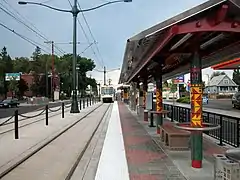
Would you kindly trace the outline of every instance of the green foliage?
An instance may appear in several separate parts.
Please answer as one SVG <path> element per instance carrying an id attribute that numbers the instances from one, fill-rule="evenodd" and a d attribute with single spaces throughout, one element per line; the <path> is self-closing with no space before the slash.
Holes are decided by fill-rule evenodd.
<path id="1" fill-rule="evenodd" d="M 239 84 L 238 91 L 240 91 L 240 70 L 238 69 L 237 69 L 233 71 L 233 80 L 238 86 Z"/>
<path id="2" fill-rule="evenodd" d="M 25 93 L 28 89 L 28 86 L 25 80 L 24 79 L 20 79 L 19 83 L 18 81 L 19 96 L 21 97 L 24 95 L 24 91 Z"/>
<path id="3" fill-rule="evenodd" d="M 177 91 L 177 84 L 174 84 L 174 80 L 172 78 L 171 83 L 168 84 L 168 85 L 170 88 L 170 92 L 173 93 Z"/>
<path id="4" fill-rule="evenodd" d="M 177 102 L 181 103 L 190 104 L 190 97 L 188 96 L 184 97 L 182 97 L 178 99 L 177 98 Z"/>
<path id="5" fill-rule="evenodd" d="M 40 48 L 36 47 L 31 57 L 31 59 L 26 57 L 16 57 L 13 61 L 10 57 L 7 52 L 7 50 L 4 46 L 0 54 L 0 94 L 5 94 L 8 88 L 9 84 L 4 82 L 4 77 L 5 73 L 9 72 L 13 72 L 18 73 L 18 72 L 27 73 L 32 73 L 34 77 L 34 82 L 30 88 L 30 89 L 36 97 L 37 95 L 44 96 L 46 93 L 46 74 L 51 74 L 52 68 L 52 63 L 53 57 L 49 54 L 42 54 Z M 60 76 L 60 91 L 66 93 L 68 97 L 71 95 L 72 87 L 72 61 L 73 57 L 72 54 L 66 54 L 60 57 L 54 55 L 54 70 L 55 74 Z M 86 87 L 90 84 L 93 88 L 93 92 L 97 88 L 95 79 L 89 78 L 86 77 L 86 72 L 91 71 L 95 68 L 95 64 L 93 60 L 77 55 L 77 64 L 79 68 L 78 73 L 78 86 L 80 90 L 84 94 Z M 19 83 L 19 95 L 22 96 L 28 89 L 27 85 L 25 81 L 21 80 Z"/>
<path id="6" fill-rule="evenodd" d="M 0 94 L 6 94 L 7 90 L 8 86 L 7 88 L 7 83 L 5 81 L 5 73 L 12 72 L 13 66 L 12 60 L 10 56 L 9 56 L 7 52 L 7 48 L 5 47 L 4 46 L 0 54 Z"/>
<path id="7" fill-rule="evenodd" d="M 16 79 L 12 79 L 11 81 L 10 79 L 8 86 L 8 90 L 14 93 L 14 94 L 18 94 L 19 91 L 18 82 Z"/>
<path id="8" fill-rule="evenodd" d="M 169 86 L 168 82 L 166 81 L 164 81 L 163 84 L 163 88 L 168 88 Z"/>

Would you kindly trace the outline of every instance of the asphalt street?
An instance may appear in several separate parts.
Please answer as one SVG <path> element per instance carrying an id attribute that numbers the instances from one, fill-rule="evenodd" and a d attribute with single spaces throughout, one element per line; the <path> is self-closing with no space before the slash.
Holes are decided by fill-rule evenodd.
<path id="1" fill-rule="evenodd" d="M 17 109 L 18 109 L 20 115 L 21 114 L 26 113 L 34 111 L 38 111 L 39 110 L 44 109 L 45 105 L 25 105 L 25 104 L 23 105 L 19 104 L 21 105 L 17 108 L 4 108 L 0 108 L 0 118 L 2 118 L 9 117 L 14 115 L 14 111 Z M 61 105 L 61 102 L 53 102 L 55 103 L 50 103 L 48 104 L 49 108 L 51 108 L 56 107 Z M 69 104 L 71 102 L 65 102 L 65 104 Z"/>
<path id="2" fill-rule="evenodd" d="M 232 103 L 231 99 L 209 99 L 209 100 L 208 104 L 203 104 L 203 107 L 215 109 L 224 110 L 239 112 L 240 112 L 240 110 L 232 108 Z M 163 100 L 165 101 L 172 102 L 172 100 Z"/>

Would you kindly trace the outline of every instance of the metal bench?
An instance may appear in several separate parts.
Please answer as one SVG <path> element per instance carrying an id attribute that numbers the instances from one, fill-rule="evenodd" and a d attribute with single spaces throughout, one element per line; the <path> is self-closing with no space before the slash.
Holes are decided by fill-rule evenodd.
<path id="1" fill-rule="evenodd" d="M 174 127 L 174 123 L 172 123 L 168 122 L 170 123 L 165 123 L 161 126 L 159 126 L 160 128 L 160 136 L 161 140 L 164 144 L 167 147 L 172 150 L 188 150 L 189 148 L 189 142 L 191 133 L 187 131 L 178 129 Z"/>

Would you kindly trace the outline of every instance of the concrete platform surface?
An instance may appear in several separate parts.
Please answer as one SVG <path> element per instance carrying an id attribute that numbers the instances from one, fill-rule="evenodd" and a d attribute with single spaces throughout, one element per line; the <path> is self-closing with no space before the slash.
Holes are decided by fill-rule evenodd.
<path id="1" fill-rule="evenodd" d="M 129 171 L 131 180 L 136 179 L 145 179 L 163 180 L 167 179 L 172 180 L 178 180 L 182 179 L 191 180 L 214 180 L 214 161 L 213 154 L 221 154 L 225 153 L 229 146 L 222 147 L 217 145 L 216 141 L 204 134 L 203 145 L 203 150 L 204 156 L 202 169 L 195 169 L 191 167 L 191 151 L 172 151 L 166 148 L 160 141 L 160 136 L 156 134 L 156 127 L 151 128 L 148 126 L 150 122 L 143 122 L 143 114 L 138 114 L 130 110 L 129 106 L 120 102 L 119 105 L 120 117 L 122 117 L 123 134 L 125 142 L 126 154 L 127 152 Z M 124 128 L 124 123 L 126 124 Z"/>

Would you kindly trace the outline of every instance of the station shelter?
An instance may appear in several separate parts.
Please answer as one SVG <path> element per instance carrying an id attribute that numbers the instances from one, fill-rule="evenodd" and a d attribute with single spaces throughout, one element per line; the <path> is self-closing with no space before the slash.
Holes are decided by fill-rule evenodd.
<path id="1" fill-rule="evenodd" d="M 143 87 L 139 90 L 143 92 L 143 98 L 146 98 L 148 83 L 154 81 L 156 85 L 156 110 L 149 112 L 157 115 L 156 122 L 156 133 L 161 135 L 161 129 L 164 125 L 163 120 L 163 114 L 170 113 L 164 109 L 163 100 L 163 91 L 162 82 L 172 78 L 180 76 L 184 74 L 190 73 L 190 90 L 191 100 L 190 121 L 187 128 L 191 133 L 192 167 L 197 168 L 202 168 L 203 150 L 203 131 L 209 128 L 203 119 L 203 104 L 202 69 L 233 59 L 235 62 L 239 62 L 240 52 L 240 24 L 239 20 L 240 16 L 240 1 L 236 0 L 210 0 L 180 14 L 143 31 L 127 40 L 125 52 L 119 82 L 119 84 L 124 83 L 133 85 L 143 83 Z M 124 90 L 124 99 L 129 99 L 125 95 L 128 90 Z M 214 123 L 213 128 L 218 127 Z"/>

